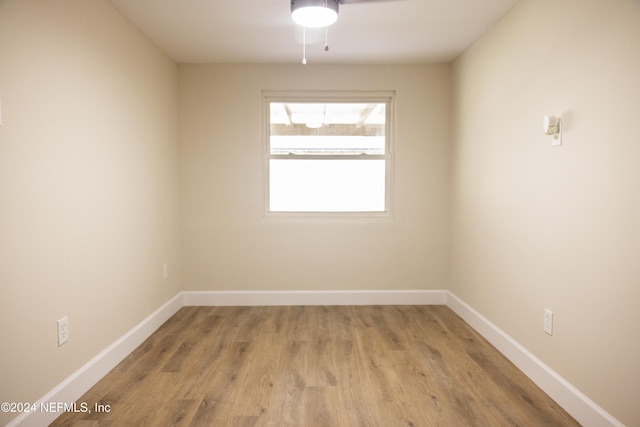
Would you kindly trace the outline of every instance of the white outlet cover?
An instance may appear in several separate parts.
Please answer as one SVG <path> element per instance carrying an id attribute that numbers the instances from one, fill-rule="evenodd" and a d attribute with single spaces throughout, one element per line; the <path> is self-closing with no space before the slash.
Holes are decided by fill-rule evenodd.
<path id="1" fill-rule="evenodd" d="M 545 309 L 544 312 L 544 332 L 548 334 L 549 335 L 553 335 L 553 313 L 550 309 Z"/>
<path id="2" fill-rule="evenodd" d="M 67 342 L 69 339 L 69 332 L 68 317 L 66 316 L 57 321 L 58 339 L 58 346 L 60 346 Z"/>

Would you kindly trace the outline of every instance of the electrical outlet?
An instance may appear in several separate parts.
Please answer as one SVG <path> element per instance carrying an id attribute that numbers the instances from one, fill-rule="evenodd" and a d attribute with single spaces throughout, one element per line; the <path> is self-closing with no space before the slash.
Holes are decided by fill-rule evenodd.
<path id="1" fill-rule="evenodd" d="M 58 346 L 62 345 L 69 340 L 69 324 L 68 317 L 66 316 L 57 321 L 58 339 Z"/>
<path id="2" fill-rule="evenodd" d="M 163 279 L 166 280 L 168 279 L 168 265 L 169 264 L 165 263 L 163 265 Z"/>
<path id="3" fill-rule="evenodd" d="M 550 309 L 545 309 L 544 312 L 544 332 L 548 334 L 549 335 L 553 335 L 553 313 Z"/>

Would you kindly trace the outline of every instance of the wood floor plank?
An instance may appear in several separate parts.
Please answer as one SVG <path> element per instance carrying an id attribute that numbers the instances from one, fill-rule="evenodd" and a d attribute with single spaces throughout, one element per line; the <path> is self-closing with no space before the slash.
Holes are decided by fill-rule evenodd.
<path id="1" fill-rule="evenodd" d="M 180 310 L 81 398 L 78 403 L 109 405 L 110 411 L 62 414 L 51 426 L 99 427 L 129 425 L 138 426 L 329 426 L 333 427 L 350 426 L 577 426 L 576 422 L 487 342 L 448 308 L 441 306 L 293 306 L 289 307 L 186 307 Z"/>
<path id="2" fill-rule="evenodd" d="M 237 380 L 242 386 L 232 388 L 226 400 L 232 403 L 232 409 L 233 413 L 243 417 L 255 417 L 262 416 L 268 409 L 272 396 L 280 350 L 278 346 L 272 345 L 275 341 L 272 334 L 264 334 L 257 337 L 252 343 L 252 351 L 248 353 L 246 363 L 238 372 Z"/>
<path id="3" fill-rule="evenodd" d="M 297 421 L 301 418 L 303 393 L 307 385 L 304 377 L 305 363 L 303 348 L 307 343 L 300 341 L 285 341 L 282 345 L 282 350 L 276 364 L 276 371 L 274 379 L 274 386 L 272 392 L 273 397 L 269 405 L 269 409 L 266 414 L 264 425 L 275 426 L 295 426 Z"/>
<path id="4" fill-rule="evenodd" d="M 147 425 L 154 425 L 172 427 L 179 427 L 191 425 L 194 416 L 201 401 L 195 400 L 169 399 L 157 412 L 153 418 L 152 423 Z"/>

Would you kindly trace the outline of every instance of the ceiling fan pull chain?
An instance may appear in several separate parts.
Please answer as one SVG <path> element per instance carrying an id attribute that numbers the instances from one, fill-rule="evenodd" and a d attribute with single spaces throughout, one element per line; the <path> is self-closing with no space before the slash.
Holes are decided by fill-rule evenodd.
<path id="1" fill-rule="evenodd" d="M 306 30 L 304 26 L 303 29 L 303 55 L 302 64 L 305 65 L 306 65 L 307 61 L 306 60 Z"/>
<path id="2" fill-rule="evenodd" d="M 328 27 L 325 27 L 325 44 L 324 48 L 325 52 L 329 50 L 328 39 Z"/>

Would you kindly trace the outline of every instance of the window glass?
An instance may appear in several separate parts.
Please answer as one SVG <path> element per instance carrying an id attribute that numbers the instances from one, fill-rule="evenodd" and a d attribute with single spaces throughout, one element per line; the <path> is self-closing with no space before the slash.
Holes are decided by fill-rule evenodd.
<path id="1" fill-rule="evenodd" d="M 358 160 L 280 160 L 276 159 L 270 161 L 270 210 L 276 212 L 296 211 L 303 212 L 378 212 L 385 210 L 385 160 L 362 161 Z"/>

